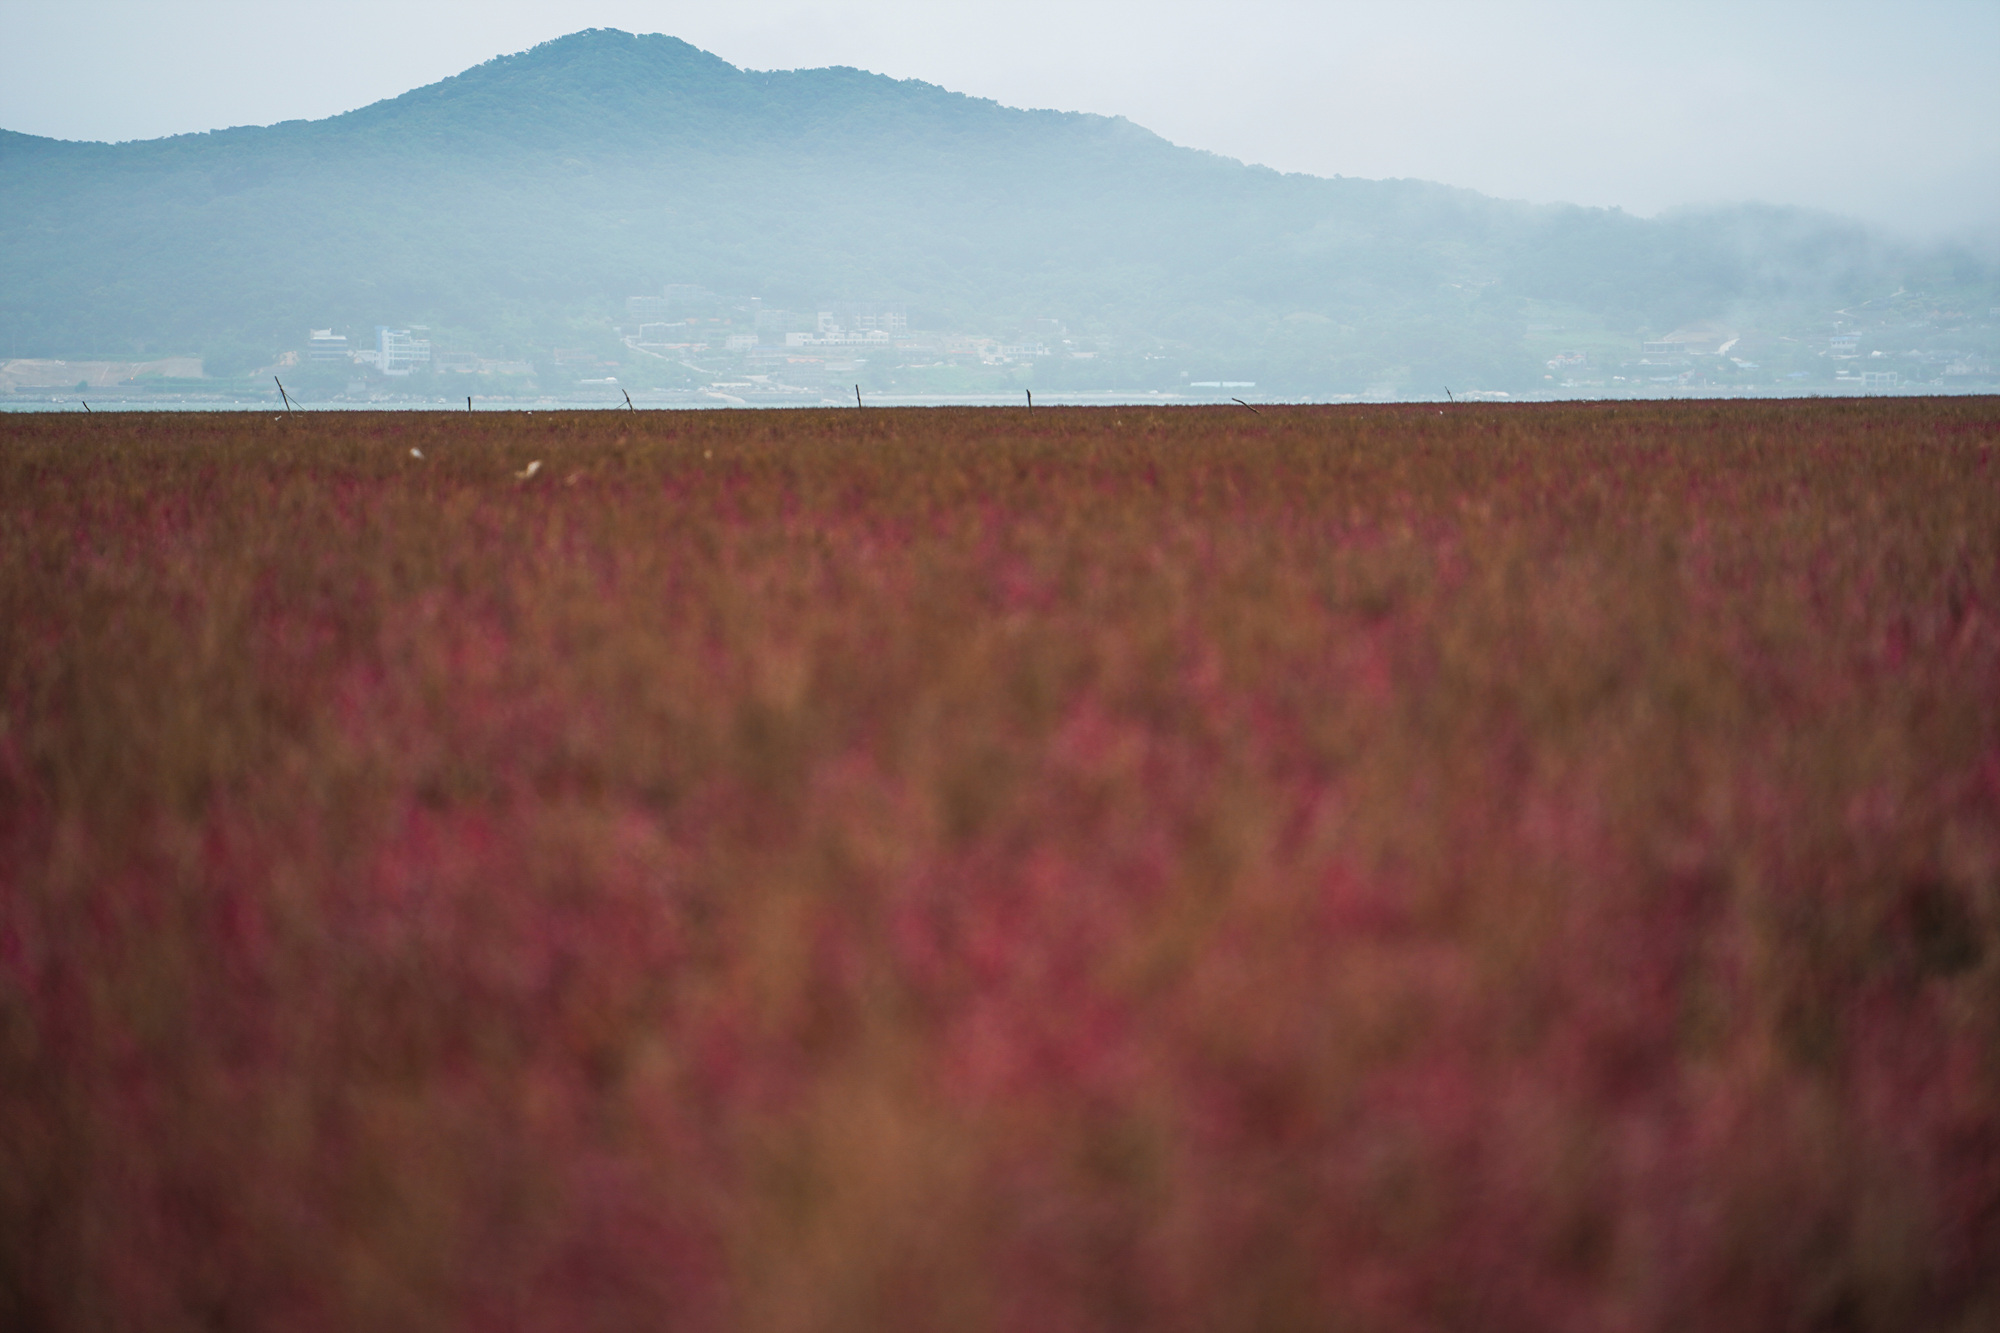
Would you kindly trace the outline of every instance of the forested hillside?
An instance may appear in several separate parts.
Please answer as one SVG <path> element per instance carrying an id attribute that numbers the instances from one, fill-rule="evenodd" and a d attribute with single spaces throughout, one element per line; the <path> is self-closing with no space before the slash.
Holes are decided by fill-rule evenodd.
<path id="1" fill-rule="evenodd" d="M 1910 288 L 1983 313 L 1994 301 L 1992 272 L 1966 254 L 1898 246 L 1834 218 L 1756 207 L 1643 220 L 1616 211 L 1510 203 L 1430 183 L 1293 176 L 1176 146 L 1120 118 L 1019 109 L 850 69 L 743 71 L 671 37 L 583 31 L 382 103 L 328 119 L 111 145 L 0 135 L 0 336 L 19 357 L 205 353 L 215 374 L 301 345 L 306 328 L 332 326 L 365 338 L 377 324 L 427 324 L 491 355 L 531 356 L 621 318 L 624 298 L 681 282 L 800 309 L 842 299 L 904 302 L 913 328 L 999 331 L 1041 318 L 1107 350 L 1104 370 L 1154 348 L 1183 374 L 1187 365 L 1302 388 L 1352 388 L 1383 377 L 1507 385 L 1539 380 L 1546 334 L 1636 339 L 1700 319 L 1802 328 L 1837 306 Z"/>

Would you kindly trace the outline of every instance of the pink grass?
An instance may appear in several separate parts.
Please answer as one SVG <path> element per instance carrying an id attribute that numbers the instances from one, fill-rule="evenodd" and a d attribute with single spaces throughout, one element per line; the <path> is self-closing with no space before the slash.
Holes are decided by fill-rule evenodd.
<path id="1" fill-rule="evenodd" d="M 1984 1328 L 2000 1314 L 2000 414 L 1989 399 L 1933 402 L 1452 410 L 910 412 L 585 416 L 0 419 L 0 1324 L 22 1329 L 1569 1330 Z"/>

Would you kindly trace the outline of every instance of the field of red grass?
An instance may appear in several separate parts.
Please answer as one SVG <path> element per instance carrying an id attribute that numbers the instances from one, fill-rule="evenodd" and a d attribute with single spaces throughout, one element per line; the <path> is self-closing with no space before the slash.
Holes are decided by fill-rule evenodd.
<path id="1" fill-rule="evenodd" d="M 21 1330 L 743 1330 L 747 1333 L 1371 1330 L 1975 1330 L 2000 1326 L 2000 401 L 1730 405 L 489 415 L 0 417 L 0 1326 Z"/>

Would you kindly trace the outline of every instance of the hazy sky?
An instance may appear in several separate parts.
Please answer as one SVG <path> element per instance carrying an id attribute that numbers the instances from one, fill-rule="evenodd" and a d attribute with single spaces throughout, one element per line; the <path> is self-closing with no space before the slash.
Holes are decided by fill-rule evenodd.
<path id="1" fill-rule="evenodd" d="M 335 114 L 583 27 L 670 32 L 746 68 L 851 65 L 1021 105 L 1122 114 L 1176 141 L 1290 171 L 1435 179 L 1509 197 L 1616 205 L 1644 214 L 1679 204 L 1755 198 L 1830 208 L 1911 232 L 2000 234 L 2000 0 L 1901 0 L 1868 4 L 1690 0 L 1488 3 L 1110 0 L 931 2 L 911 0 L 434 0 L 0 0 L 0 128 L 66 138 L 121 139 Z"/>

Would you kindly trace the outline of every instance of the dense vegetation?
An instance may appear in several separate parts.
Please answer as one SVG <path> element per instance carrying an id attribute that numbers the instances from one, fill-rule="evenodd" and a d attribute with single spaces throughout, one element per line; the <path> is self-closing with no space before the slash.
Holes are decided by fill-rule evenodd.
<path id="1" fill-rule="evenodd" d="M 2000 1300 L 2000 402 L 1961 400 L 1776 407 L 432 415 L 0 417 L 0 1324 L 12 1329 L 1525 1330 L 1988 1329 Z"/>
<path id="2" fill-rule="evenodd" d="M 1907 285 L 1981 311 L 1995 302 L 1992 272 L 1962 254 L 1903 250 L 1833 218 L 1747 208 L 1649 221 L 1603 210 L 1519 205 L 1427 183 L 1288 176 L 1172 145 L 1121 119 L 1016 109 L 849 69 L 746 72 L 671 38 L 592 30 L 333 119 L 113 145 L 59 142 L 0 132 L 0 343 L 19 356 L 203 351 L 227 375 L 299 346 L 308 327 L 332 325 L 367 340 L 376 324 L 425 324 L 491 356 L 527 356 L 583 341 L 622 312 L 622 299 L 675 281 L 803 308 L 838 299 L 905 300 L 920 326 L 1005 333 L 1025 318 L 1054 318 L 1133 357 L 1112 376 L 1242 377 L 1297 391 L 1356 390 L 1378 380 L 1502 387 L 1541 379 L 1523 328 L 1547 320 L 1632 341 L 1638 331 L 1748 312 L 1777 325 Z M 1140 353 L 1158 345 L 1197 354 L 1149 370 Z"/>

